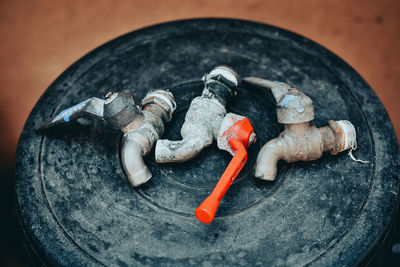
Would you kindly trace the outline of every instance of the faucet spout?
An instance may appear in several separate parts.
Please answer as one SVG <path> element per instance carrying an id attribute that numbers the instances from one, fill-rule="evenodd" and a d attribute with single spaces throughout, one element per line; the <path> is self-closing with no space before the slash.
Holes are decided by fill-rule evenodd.
<path id="1" fill-rule="evenodd" d="M 255 173 L 255 177 L 260 179 L 265 180 L 273 181 L 277 174 L 277 164 L 279 160 L 283 159 L 283 154 L 285 150 L 284 145 L 281 138 L 277 138 L 273 139 L 268 142 L 263 146 L 258 155 L 256 163 Z"/>
<path id="2" fill-rule="evenodd" d="M 126 174 L 130 183 L 135 187 L 147 182 L 152 176 L 152 174 L 144 163 L 143 156 L 148 148 L 150 144 L 147 142 L 146 138 L 141 135 L 127 135 L 123 142 L 123 146 L 121 154 L 121 160 Z"/>

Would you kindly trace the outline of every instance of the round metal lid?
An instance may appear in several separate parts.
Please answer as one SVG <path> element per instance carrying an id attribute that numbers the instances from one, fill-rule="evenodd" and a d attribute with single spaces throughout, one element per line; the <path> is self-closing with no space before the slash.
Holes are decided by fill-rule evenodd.
<path id="1" fill-rule="evenodd" d="M 30 114 L 20 138 L 15 167 L 18 212 L 29 243 L 45 263 L 61 265 L 81 264 L 128 265 L 144 264 L 163 265 L 289 265 L 349 265 L 368 262 L 377 251 L 391 227 L 398 204 L 399 180 L 399 151 L 392 125 L 382 105 L 372 90 L 353 69 L 326 49 L 303 37 L 275 27 L 246 21 L 225 19 L 198 19 L 161 24 L 130 33 L 111 41 L 88 54 L 70 67 L 50 86 Z M 345 152 L 333 157 L 326 153 L 322 158 L 312 162 L 280 163 L 276 182 L 259 181 L 252 176 L 255 158 L 262 145 L 279 134 L 284 129 L 277 121 L 273 97 L 239 86 L 237 98 L 228 105 L 228 110 L 250 118 L 257 134 L 257 142 L 249 150 L 248 162 L 223 199 L 213 223 L 205 226 L 194 217 L 194 210 L 211 191 L 232 157 L 228 152 L 218 150 L 215 142 L 194 159 L 184 164 L 155 164 L 153 151 L 144 159 L 154 177 L 146 185 L 132 189 L 124 174 L 119 158 L 121 133 L 108 128 L 105 123 L 89 119 L 76 122 L 38 134 L 33 129 L 47 118 L 59 111 L 92 96 L 102 97 L 108 91 L 128 91 L 141 100 L 149 90 L 168 88 L 175 96 L 177 108 L 163 138 L 180 139 L 179 131 L 191 100 L 201 94 L 203 85 L 199 78 L 219 64 L 231 65 L 241 76 L 255 76 L 286 82 L 306 93 L 315 103 L 315 126 L 326 126 L 328 120 L 349 120 L 356 126 L 358 147 L 354 155 L 370 163 L 362 164 L 352 161 Z"/>

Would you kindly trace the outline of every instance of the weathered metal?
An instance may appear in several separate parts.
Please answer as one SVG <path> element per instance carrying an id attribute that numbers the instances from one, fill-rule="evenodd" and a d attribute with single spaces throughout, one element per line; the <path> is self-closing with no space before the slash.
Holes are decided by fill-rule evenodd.
<path id="1" fill-rule="evenodd" d="M 305 94 L 298 89 L 291 86 L 285 83 L 272 81 L 255 77 L 245 77 L 243 81 L 270 89 L 272 92 L 276 101 L 276 106 L 278 122 L 284 124 L 288 124 L 305 122 L 310 121 L 314 119 L 314 108 L 313 101 Z"/>
<path id="2" fill-rule="evenodd" d="M 133 186 L 138 186 L 146 182 L 153 176 L 143 161 L 143 157 L 149 153 L 154 143 L 161 137 L 164 132 L 164 124 L 172 118 L 172 114 L 176 107 L 173 95 L 169 92 L 162 90 L 158 90 L 148 93 L 142 101 L 143 109 L 139 118 L 133 121 L 124 128 L 122 129 L 124 133 L 121 157 L 122 164 L 126 174 L 130 182 Z"/>
<path id="3" fill-rule="evenodd" d="M 164 124 L 171 120 L 173 111 L 175 110 L 176 104 L 173 96 L 170 92 L 163 90 L 156 90 L 147 94 L 140 105 L 130 93 L 120 92 L 111 92 L 107 93 L 104 100 L 93 97 L 63 111 L 41 124 L 36 129 L 39 131 L 88 115 L 107 121 L 112 128 L 121 130 L 124 134 L 122 144 L 121 161 L 129 181 L 134 186 L 138 186 L 148 181 L 152 176 L 143 160 L 143 156 L 147 155 L 156 141 L 161 137 L 164 132 Z"/>
<path id="4" fill-rule="evenodd" d="M 204 85 L 204 89 L 201 96 L 194 98 L 191 103 L 185 118 L 185 121 L 181 129 L 181 135 L 183 139 L 180 141 L 158 140 L 155 149 L 155 158 L 158 163 L 177 162 L 183 162 L 192 159 L 198 155 L 204 147 L 211 145 L 213 140 L 217 138 L 219 129 L 226 112 L 225 106 L 227 102 L 231 97 L 236 95 L 239 79 L 237 73 L 229 67 L 223 66 L 219 66 L 203 77 Z"/>
<path id="5" fill-rule="evenodd" d="M 106 100 L 104 103 L 104 112 L 103 117 L 113 129 L 121 129 L 137 118 L 140 114 L 141 110 L 141 105 L 137 101 L 130 93 L 120 92 L 117 93 L 111 92 L 105 95 Z"/>
<path id="6" fill-rule="evenodd" d="M 279 123 L 285 124 L 285 130 L 276 138 L 271 140 L 264 145 L 258 155 L 255 167 L 255 177 L 265 180 L 275 180 L 277 173 L 277 164 L 279 160 L 284 160 L 289 163 L 299 161 L 311 161 L 320 158 L 324 152 L 330 151 L 333 156 L 342 151 L 355 148 L 356 140 L 356 135 L 354 127 L 349 121 L 329 121 L 329 126 L 318 128 L 309 124 L 314 117 L 314 108 L 313 101 L 305 94 L 298 89 L 291 86 L 285 83 L 271 81 L 253 77 L 243 78 L 243 80 L 251 84 L 263 87 L 271 90 L 276 101 L 277 116 Z"/>
<path id="7" fill-rule="evenodd" d="M 72 120 L 82 117 L 87 116 L 91 116 L 99 119 L 103 119 L 104 110 L 104 106 L 105 100 L 95 97 L 91 97 L 93 98 L 87 99 L 69 108 L 63 110 L 59 113 L 53 116 L 47 120 L 43 122 L 36 127 L 36 131 L 42 131 L 48 128 L 52 127 L 56 125 L 67 123 Z"/>

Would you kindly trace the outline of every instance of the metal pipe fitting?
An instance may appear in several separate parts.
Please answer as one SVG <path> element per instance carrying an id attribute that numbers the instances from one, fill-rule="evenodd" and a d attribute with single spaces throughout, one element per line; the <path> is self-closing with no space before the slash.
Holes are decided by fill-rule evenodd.
<path id="1" fill-rule="evenodd" d="M 275 180 L 277 173 L 277 164 L 279 160 L 284 160 L 289 163 L 297 161 L 311 161 L 320 158 L 324 152 L 330 151 L 331 155 L 335 155 L 342 151 L 356 148 L 356 134 L 354 126 L 350 122 L 345 120 L 337 121 L 328 121 L 329 125 L 324 127 L 319 128 L 310 125 L 309 121 L 314 118 L 314 109 L 312 100 L 302 92 L 296 88 L 292 88 L 287 84 L 251 77 L 243 79 L 248 83 L 271 89 L 277 104 L 277 112 L 278 122 L 285 124 L 285 130 L 276 138 L 266 143 L 262 148 L 258 155 L 255 168 L 255 177 L 265 180 Z"/>
<path id="2" fill-rule="evenodd" d="M 142 101 L 143 110 L 138 117 L 122 129 L 124 133 L 121 156 L 121 160 L 126 174 L 130 182 L 134 186 L 138 186 L 148 181 L 152 176 L 142 158 L 149 153 L 154 143 L 161 137 L 164 132 L 164 124 L 171 120 L 173 111 L 175 110 L 176 106 L 173 95 L 170 92 L 162 90 L 158 90 L 148 93 Z"/>
<path id="3" fill-rule="evenodd" d="M 157 140 L 155 151 L 155 159 L 157 163 L 178 162 L 182 162 L 190 160 L 199 154 L 203 148 L 212 144 L 213 140 L 217 138 L 219 129 L 226 112 L 225 106 L 229 99 L 237 93 L 237 88 L 239 81 L 237 73 L 229 67 L 223 66 L 219 66 L 203 77 L 204 85 L 204 89 L 201 96 L 194 98 L 185 117 L 185 121 L 181 129 L 182 140 L 178 141 L 162 140 Z"/>
<path id="4" fill-rule="evenodd" d="M 136 100 L 130 93 L 122 92 L 108 92 L 105 97 L 104 108 L 104 112 L 103 116 L 110 126 L 115 129 L 121 129 L 127 125 L 139 115 L 141 111 L 141 105 Z"/>

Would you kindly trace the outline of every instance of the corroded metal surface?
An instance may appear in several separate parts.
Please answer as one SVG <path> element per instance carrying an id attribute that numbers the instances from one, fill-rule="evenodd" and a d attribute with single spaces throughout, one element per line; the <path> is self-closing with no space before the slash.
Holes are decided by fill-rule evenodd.
<path id="1" fill-rule="evenodd" d="M 276 101 L 277 117 L 279 123 L 285 124 L 285 130 L 276 138 L 265 144 L 259 153 L 255 169 L 255 177 L 265 180 L 275 180 L 277 173 L 277 164 L 279 160 L 284 160 L 289 163 L 299 161 L 311 161 L 320 158 L 324 152 L 330 151 L 334 155 L 342 151 L 355 148 L 356 140 L 356 135 L 354 127 L 349 121 L 329 121 L 330 126 L 319 128 L 310 125 L 309 121 L 314 120 L 314 104 L 310 97 L 296 88 L 292 88 L 289 84 L 262 79 L 254 77 L 248 77 L 243 80 L 250 84 L 271 90 Z M 344 131 L 345 127 L 351 131 Z"/>

